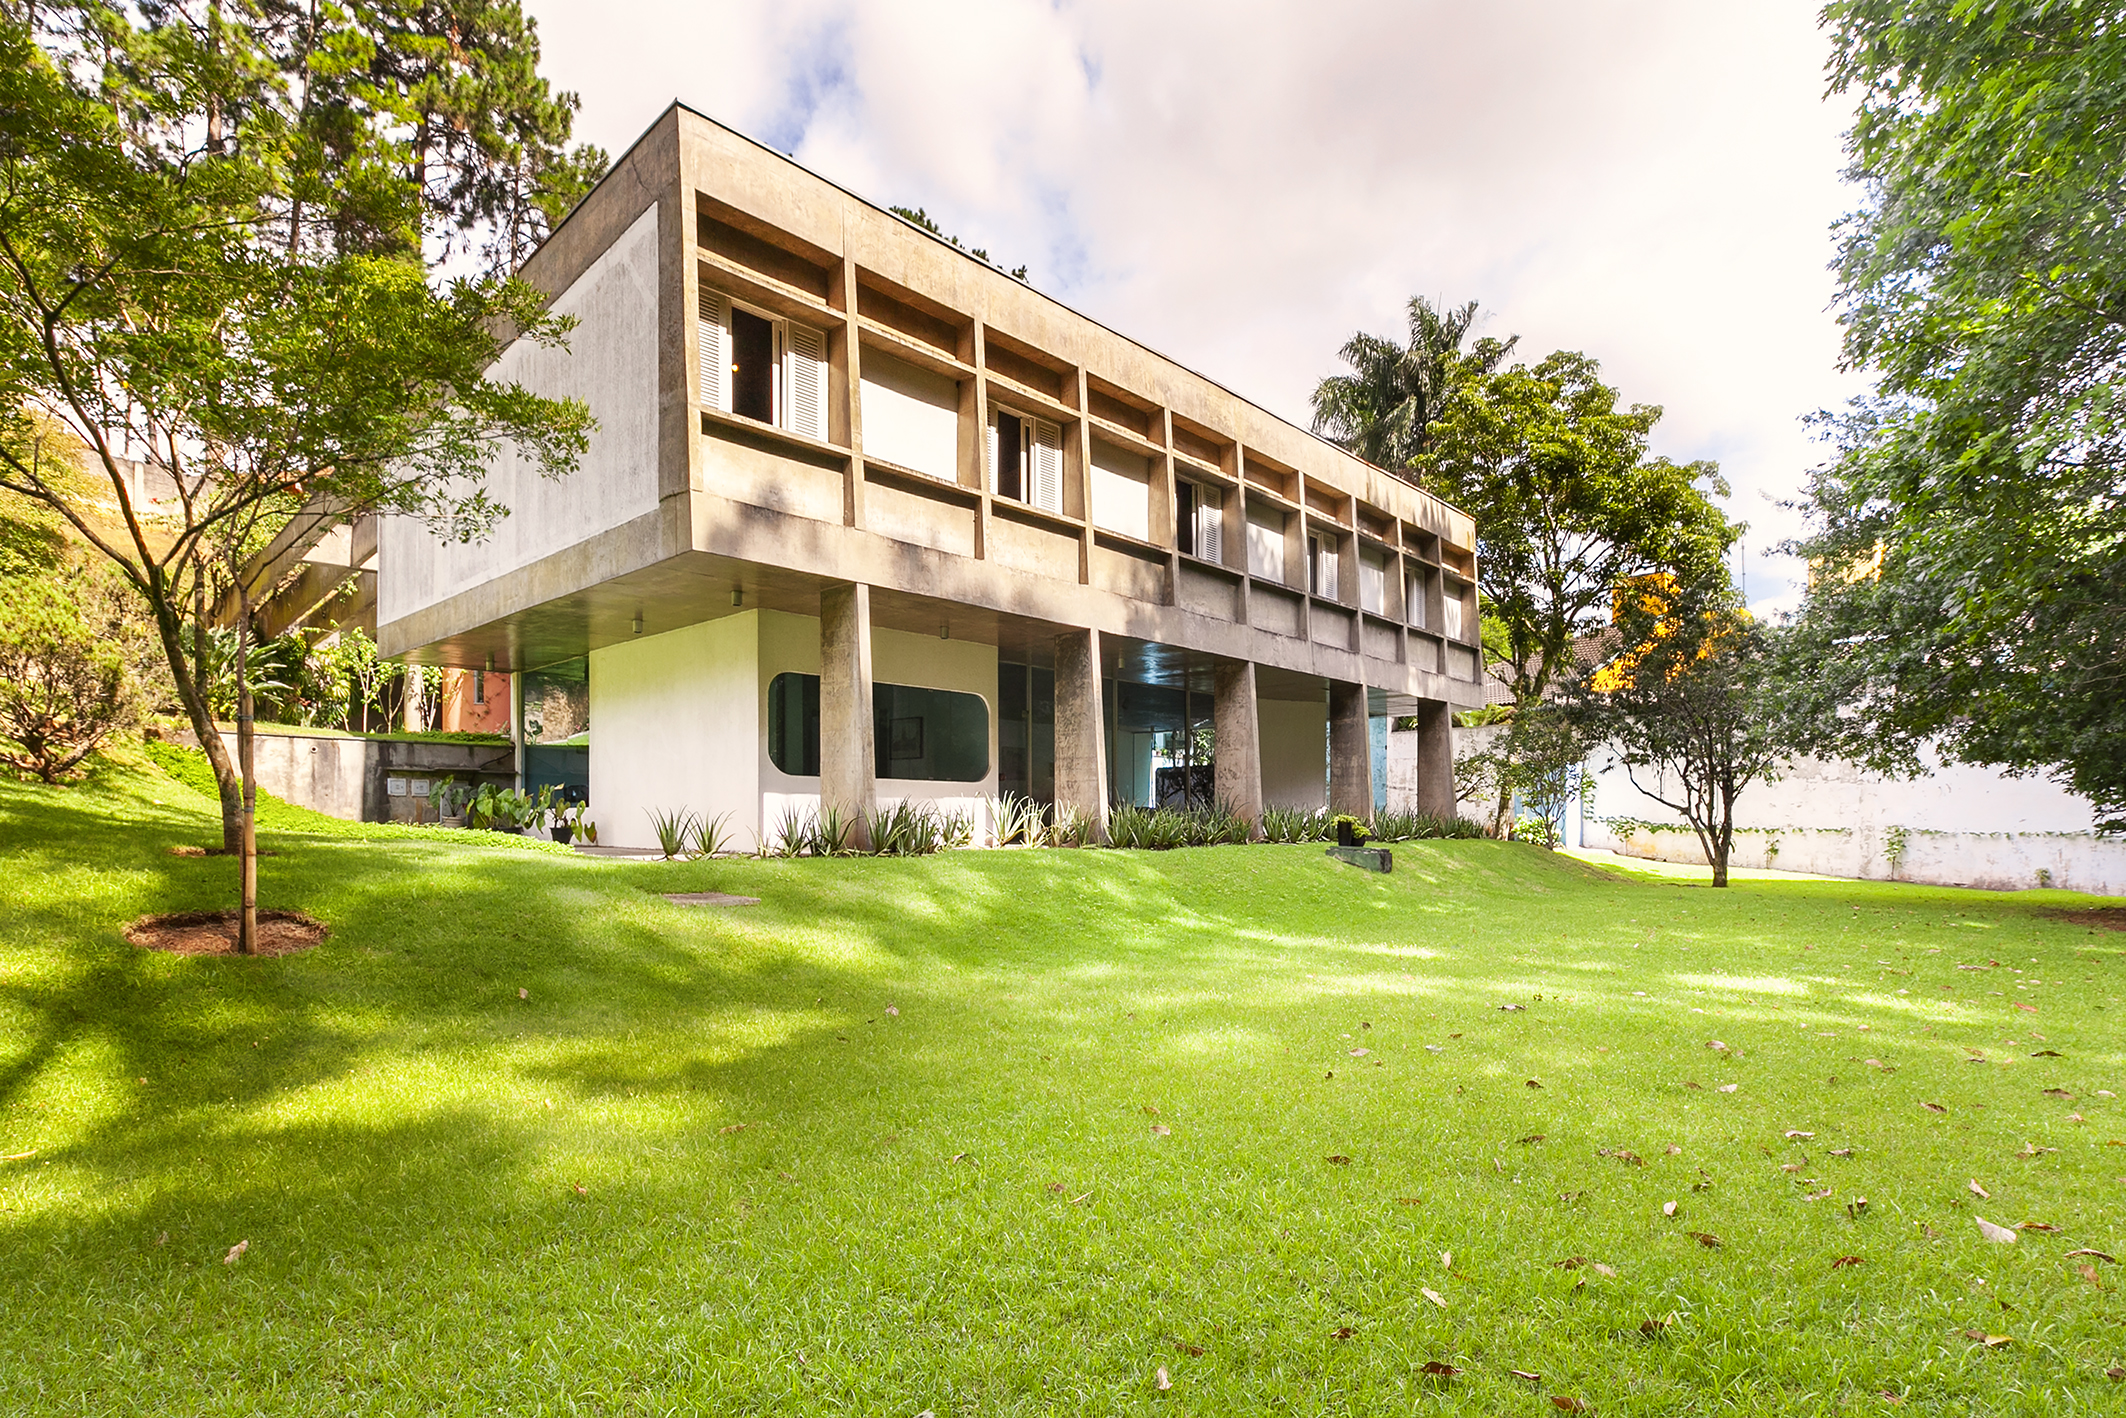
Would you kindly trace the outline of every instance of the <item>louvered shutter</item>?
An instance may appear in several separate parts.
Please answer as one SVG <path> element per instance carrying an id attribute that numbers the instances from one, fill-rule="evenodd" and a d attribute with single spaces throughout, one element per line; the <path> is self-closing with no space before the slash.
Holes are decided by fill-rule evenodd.
<path id="1" fill-rule="evenodd" d="M 1061 430 L 1057 424 L 1033 419 L 1032 502 L 1043 509 L 1055 513 L 1062 512 L 1061 478 L 1062 454 Z"/>
<path id="2" fill-rule="evenodd" d="M 998 443 L 997 434 L 997 411 L 992 408 L 988 410 L 985 432 L 989 490 L 992 495 L 997 495 L 999 490 Z"/>
<path id="3" fill-rule="evenodd" d="M 700 396 L 703 407 L 728 412 L 729 367 L 728 302 L 720 293 L 703 288 L 697 324 L 700 368 Z"/>
<path id="4" fill-rule="evenodd" d="M 1196 554 L 1203 560 L 1219 564 L 1223 563 L 1222 540 L 1222 495 L 1220 489 L 1196 484 Z"/>
<path id="5" fill-rule="evenodd" d="M 792 323 L 787 326 L 789 404 L 787 425 L 791 431 L 823 441 L 827 435 L 825 338 L 820 331 Z"/>

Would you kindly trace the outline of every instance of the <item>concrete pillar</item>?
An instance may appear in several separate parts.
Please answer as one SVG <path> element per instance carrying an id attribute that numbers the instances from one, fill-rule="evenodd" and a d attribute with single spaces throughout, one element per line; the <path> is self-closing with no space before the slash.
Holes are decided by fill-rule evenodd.
<path id="1" fill-rule="evenodd" d="M 1262 814 L 1262 769 L 1255 666 L 1252 662 L 1228 662 L 1218 665 L 1214 681 L 1215 789 L 1217 801 L 1247 820 L 1258 833 Z"/>
<path id="2" fill-rule="evenodd" d="M 1056 805 L 1076 807 L 1094 819 L 1096 840 L 1105 843 L 1108 814 L 1108 777 L 1103 728 L 1104 718 L 1099 631 L 1087 630 L 1067 631 L 1056 638 L 1055 651 L 1054 749 Z"/>
<path id="3" fill-rule="evenodd" d="M 1417 811 L 1440 818 L 1452 818 L 1457 810 L 1455 789 L 1452 737 L 1452 709 L 1442 701 L 1423 701 L 1418 716 L 1416 787 Z"/>
<path id="4" fill-rule="evenodd" d="M 820 762 L 822 807 L 836 807 L 850 824 L 850 844 L 864 849 L 870 846 L 866 816 L 875 808 L 875 763 L 872 659 L 868 585 L 842 584 L 821 590 Z"/>
<path id="5" fill-rule="evenodd" d="M 1331 681 L 1329 691 L 1328 779 L 1330 812 L 1350 815 L 1368 821 L 1372 820 L 1374 797 L 1368 692 L 1365 685 Z"/>

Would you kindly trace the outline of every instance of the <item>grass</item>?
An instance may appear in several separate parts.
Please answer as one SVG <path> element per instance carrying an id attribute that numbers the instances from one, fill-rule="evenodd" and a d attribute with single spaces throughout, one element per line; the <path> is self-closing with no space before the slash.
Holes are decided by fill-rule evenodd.
<path id="1" fill-rule="evenodd" d="M 0 1412 L 83 1413 L 1527 1413 L 1576 1397 L 1601 1414 L 1809 1414 L 1886 1409 L 1885 1391 L 1925 1414 L 2111 1413 L 2126 1395 L 2103 1371 L 2126 1360 L 2119 1271 L 2069 1250 L 2126 1251 L 2126 1117 L 2120 1110 L 2121 936 L 2055 913 L 2090 901 L 1863 883 L 1746 881 L 1727 891 L 1609 873 L 1521 845 L 1440 840 L 1401 846 L 1387 878 L 1334 864 L 1315 846 L 967 853 L 910 859 L 610 863 L 436 830 L 362 836 L 283 806 L 269 821 L 263 902 L 320 916 L 334 934 L 312 955 L 255 961 L 147 956 L 118 935 L 137 914 L 228 904 L 236 864 L 166 853 L 215 834 L 205 798 L 140 764 L 74 791 L 0 785 L 0 1155 Z M 763 897 L 753 909 L 678 909 L 657 893 L 711 889 Z M 1989 1245 L 1972 1218 L 2059 1226 Z"/>

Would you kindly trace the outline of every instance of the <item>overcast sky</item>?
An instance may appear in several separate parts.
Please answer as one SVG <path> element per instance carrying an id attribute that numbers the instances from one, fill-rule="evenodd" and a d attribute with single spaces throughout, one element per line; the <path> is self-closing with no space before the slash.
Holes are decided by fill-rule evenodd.
<path id="1" fill-rule="evenodd" d="M 1715 458 L 1735 485 L 1730 514 L 1748 521 L 1748 593 L 1762 610 L 1791 602 L 1795 568 L 1766 554 L 1794 521 L 1777 507 L 1820 454 L 1801 418 L 1844 402 L 1859 386 L 1837 370 L 1829 225 L 1855 202 L 1840 176 L 1844 108 L 1826 103 L 1814 0 L 1387 0 L 989 1 L 956 5 L 923 0 L 528 0 L 541 25 L 546 73 L 583 97 L 578 134 L 618 154 L 676 97 L 878 203 L 917 206 L 1048 293 L 1300 424 L 1309 421 L 1308 395 L 1353 330 L 1402 335 L 1408 295 L 1482 302 L 1485 334 L 1520 334 L 1525 355 L 1572 347 L 1597 357 L 1626 400 L 1665 406 L 1655 450 L 1681 460 Z"/>

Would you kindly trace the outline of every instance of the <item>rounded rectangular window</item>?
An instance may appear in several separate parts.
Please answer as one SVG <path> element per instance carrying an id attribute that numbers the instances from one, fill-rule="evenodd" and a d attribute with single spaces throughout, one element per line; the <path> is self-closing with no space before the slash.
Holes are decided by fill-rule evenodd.
<path id="1" fill-rule="evenodd" d="M 879 683 L 873 689 L 874 777 L 918 781 L 979 782 L 988 777 L 990 758 L 988 705 L 979 694 Z M 772 765 L 790 776 L 817 776 L 820 771 L 820 676 L 786 673 L 771 679 L 768 697 L 768 746 Z"/>

